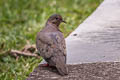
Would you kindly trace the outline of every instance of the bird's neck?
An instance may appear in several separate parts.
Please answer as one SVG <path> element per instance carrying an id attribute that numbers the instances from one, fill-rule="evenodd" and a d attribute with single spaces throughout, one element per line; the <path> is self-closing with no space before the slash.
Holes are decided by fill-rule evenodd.
<path id="1" fill-rule="evenodd" d="M 55 24 L 48 22 L 46 23 L 46 27 L 49 27 L 55 30 L 60 31 L 59 27 L 60 26 Z"/>

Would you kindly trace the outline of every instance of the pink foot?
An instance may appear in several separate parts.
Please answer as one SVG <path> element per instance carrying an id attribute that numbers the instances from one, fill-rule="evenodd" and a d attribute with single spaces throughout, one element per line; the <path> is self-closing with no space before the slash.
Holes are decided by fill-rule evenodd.
<path id="1" fill-rule="evenodd" d="M 49 67 L 49 64 L 39 64 L 44 67 Z"/>

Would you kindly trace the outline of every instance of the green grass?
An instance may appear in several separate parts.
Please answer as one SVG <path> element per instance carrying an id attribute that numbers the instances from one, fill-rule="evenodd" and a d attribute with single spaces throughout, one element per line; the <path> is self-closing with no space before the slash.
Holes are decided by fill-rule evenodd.
<path id="1" fill-rule="evenodd" d="M 42 28 L 43 28 L 45 23 L 49 16 L 55 13 L 58 13 L 62 15 L 67 22 L 67 24 L 62 24 L 61 27 L 60 27 L 63 32 L 66 38 L 81 22 L 91 14 L 102 1 L 103 0 L 0 0 L 0 79 L 3 80 L 23 80 L 28 76 L 30 72 L 32 72 L 35 67 L 40 63 L 41 59 L 37 59 L 32 57 L 26 57 L 20 56 L 19 60 L 17 61 L 16 62 L 15 58 L 6 53 L 8 50 L 13 49 L 21 49 L 26 43 L 26 41 L 28 41 L 32 44 L 36 43 L 35 42 L 36 33 Z M 3 48 L 2 45 L 2 44 L 4 44 Z"/>

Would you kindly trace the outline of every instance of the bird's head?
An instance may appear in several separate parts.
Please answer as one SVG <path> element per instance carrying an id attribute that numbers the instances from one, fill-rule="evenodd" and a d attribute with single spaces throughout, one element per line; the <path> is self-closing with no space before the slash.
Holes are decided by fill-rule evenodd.
<path id="1" fill-rule="evenodd" d="M 67 23 L 63 20 L 63 19 L 61 15 L 57 14 L 52 14 L 54 15 L 50 16 L 47 22 L 48 23 L 53 24 L 57 26 L 59 26 L 61 22 Z"/>

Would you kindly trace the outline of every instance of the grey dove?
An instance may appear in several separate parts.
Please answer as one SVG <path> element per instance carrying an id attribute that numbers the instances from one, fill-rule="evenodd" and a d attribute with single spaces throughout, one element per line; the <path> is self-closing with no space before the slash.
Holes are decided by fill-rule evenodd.
<path id="1" fill-rule="evenodd" d="M 64 37 L 62 32 L 60 31 L 59 26 L 61 22 L 65 22 L 62 17 L 62 16 L 58 14 L 53 14 L 55 15 L 50 16 L 46 23 L 45 27 L 39 32 L 37 34 L 36 40 L 36 44 L 37 50 L 38 50 L 40 54 L 49 65 L 49 66 L 53 66 L 57 68 L 58 72 L 63 76 L 68 74 L 68 69 L 66 63 L 66 46 Z"/>

